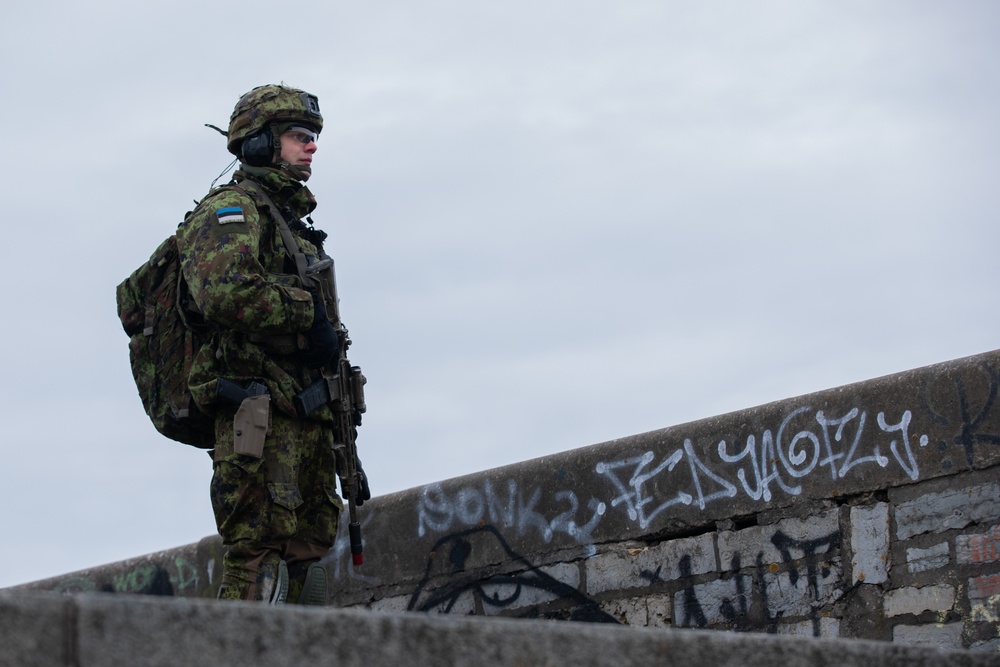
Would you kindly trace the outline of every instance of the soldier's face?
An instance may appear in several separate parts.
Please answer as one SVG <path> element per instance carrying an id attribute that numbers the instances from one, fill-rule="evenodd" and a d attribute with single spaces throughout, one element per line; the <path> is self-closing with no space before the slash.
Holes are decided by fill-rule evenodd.
<path id="1" fill-rule="evenodd" d="M 280 154 L 281 160 L 292 165 L 310 165 L 317 149 L 316 134 L 307 129 L 299 127 L 293 127 L 280 135 L 281 150 Z"/>

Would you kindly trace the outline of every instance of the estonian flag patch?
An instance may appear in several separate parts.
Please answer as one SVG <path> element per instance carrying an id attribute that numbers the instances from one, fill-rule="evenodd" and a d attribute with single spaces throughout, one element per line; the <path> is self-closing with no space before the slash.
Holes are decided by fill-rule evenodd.
<path id="1" fill-rule="evenodd" d="M 241 207 L 228 207 L 219 209 L 216 211 L 219 223 L 224 224 L 241 222 L 245 222 L 245 218 Z"/>

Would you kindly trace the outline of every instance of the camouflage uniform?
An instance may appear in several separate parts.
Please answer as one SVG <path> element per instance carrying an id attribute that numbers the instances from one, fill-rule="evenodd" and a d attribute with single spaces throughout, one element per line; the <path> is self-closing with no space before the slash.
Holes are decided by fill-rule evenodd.
<path id="1" fill-rule="evenodd" d="M 177 235 L 183 273 L 193 302 L 213 329 L 209 340 L 195 355 L 188 382 L 198 407 L 215 416 L 216 436 L 211 496 L 218 529 L 227 548 L 219 597 L 233 599 L 268 599 L 284 560 L 291 582 L 288 601 L 294 601 L 303 583 L 308 565 L 317 561 L 332 548 L 343 504 L 337 493 L 329 410 L 324 406 L 306 419 L 297 417 L 293 401 L 295 394 L 321 377 L 320 372 L 303 364 L 297 355 L 314 320 L 313 294 L 302 288 L 284 247 L 277 227 L 248 181 L 263 189 L 284 214 L 305 253 L 315 253 L 315 231 L 298 221 L 316 208 L 313 196 L 295 174 L 279 166 L 253 167 L 242 165 L 231 183 L 210 193 L 183 223 Z M 269 429 L 260 458 L 234 452 L 234 418 L 238 406 L 216 398 L 219 377 L 245 385 L 252 380 L 266 385 L 270 399 Z"/>

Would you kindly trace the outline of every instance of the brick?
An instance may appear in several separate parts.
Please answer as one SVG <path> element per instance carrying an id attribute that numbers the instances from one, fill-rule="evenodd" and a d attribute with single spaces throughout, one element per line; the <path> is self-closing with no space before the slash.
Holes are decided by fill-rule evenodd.
<path id="1" fill-rule="evenodd" d="M 624 590 L 647 587 L 660 582 L 676 580 L 684 576 L 693 576 L 717 571 L 713 535 L 707 534 L 699 536 L 668 541 L 651 547 L 636 549 L 627 549 L 601 554 L 585 561 L 588 594 L 593 595 L 612 590 Z"/>
<path id="2" fill-rule="evenodd" d="M 968 583 L 968 596 L 970 608 L 969 619 L 973 622 L 981 622 L 996 623 L 1000 622 L 1000 575 L 992 575 L 970 579 Z"/>
<path id="3" fill-rule="evenodd" d="M 1000 485 L 992 482 L 980 485 L 938 493 L 929 493 L 910 501 L 900 503 L 896 506 L 895 513 L 898 539 L 908 539 L 914 536 L 926 533 L 939 533 L 963 528 L 973 523 L 1000 520 Z"/>
<path id="4" fill-rule="evenodd" d="M 804 519 L 785 519 L 773 525 L 752 527 L 737 531 L 723 531 L 718 534 L 719 558 L 722 571 L 733 570 L 754 565 L 759 555 L 764 564 L 785 562 L 785 557 L 778 545 L 790 542 L 802 544 L 816 543 L 816 551 L 820 553 L 825 552 L 829 545 L 822 545 L 823 540 L 839 541 L 839 517 L 837 509 Z M 801 549 L 793 548 L 788 551 L 793 561 L 806 555 Z"/>
<path id="5" fill-rule="evenodd" d="M 925 611 L 947 611 L 954 607 L 956 599 L 956 592 L 953 586 L 942 584 L 918 588 L 914 586 L 887 591 L 883 599 L 883 609 L 886 616 L 891 617 L 906 614 L 919 614 Z"/>
<path id="6" fill-rule="evenodd" d="M 970 650 L 979 652 L 1000 653 L 1000 637 L 972 643 L 969 647 Z"/>
<path id="7" fill-rule="evenodd" d="M 689 587 L 674 594 L 674 617 L 676 625 L 684 627 L 702 627 L 730 622 L 737 618 L 750 614 L 752 606 L 752 578 L 748 575 L 740 575 L 729 578 L 717 580 Z"/>
<path id="8" fill-rule="evenodd" d="M 974 564 L 995 562 L 1000 560 L 1000 525 L 995 525 L 988 532 L 981 534 L 961 535 L 956 538 L 956 559 L 959 564 Z"/>
<path id="9" fill-rule="evenodd" d="M 862 582 L 872 584 L 885 583 L 888 579 L 889 541 L 889 507 L 887 503 L 878 503 L 872 506 L 860 506 L 852 507 L 850 512 L 851 526 L 852 574 L 854 583 Z"/>
<path id="10" fill-rule="evenodd" d="M 820 617 L 816 619 L 778 625 L 777 630 L 777 635 L 832 638 L 836 638 L 840 636 L 840 620 L 828 617 Z"/>
<path id="11" fill-rule="evenodd" d="M 1000 575 L 988 575 L 969 579 L 968 595 L 970 599 L 984 599 L 1000 595 Z"/>
<path id="12" fill-rule="evenodd" d="M 369 608 L 374 611 L 393 613 L 407 611 L 411 595 L 399 596 L 384 598 L 375 601 L 370 604 Z"/>
<path id="13" fill-rule="evenodd" d="M 893 628 L 893 643 L 932 647 L 943 649 L 963 649 L 961 638 L 965 625 L 961 622 L 947 624 L 929 624 L 916 626 L 904 625 L 898 625 Z"/>
<path id="14" fill-rule="evenodd" d="M 764 589 L 768 614 L 771 618 L 805 616 L 839 599 L 843 593 L 841 567 L 835 562 L 809 568 L 804 566 L 793 571 L 764 575 Z"/>
<path id="15" fill-rule="evenodd" d="M 612 600 L 601 603 L 601 609 L 624 624 L 636 627 L 666 628 L 671 626 L 671 595 L 664 594 L 623 599 Z"/>
<path id="16" fill-rule="evenodd" d="M 947 566 L 950 560 L 949 551 L 949 546 L 947 542 L 944 542 L 925 549 L 919 548 L 907 548 L 906 553 L 907 565 L 908 571 L 912 574 L 931 570 Z"/>

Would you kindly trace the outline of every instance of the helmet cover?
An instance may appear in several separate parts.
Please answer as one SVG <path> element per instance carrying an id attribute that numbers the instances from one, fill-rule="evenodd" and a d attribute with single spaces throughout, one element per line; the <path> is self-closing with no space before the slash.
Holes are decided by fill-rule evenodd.
<path id="1" fill-rule="evenodd" d="M 255 88 L 243 95 L 237 103 L 230 118 L 227 147 L 230 153 L 239 157 L 243 140 L 268 126 L 273 127 L 277 124 L 300 124 L 319 133 L 322 129 L 323 123 L 317 97 L 301 90 L 281 85 L 263 85 Z"/>

